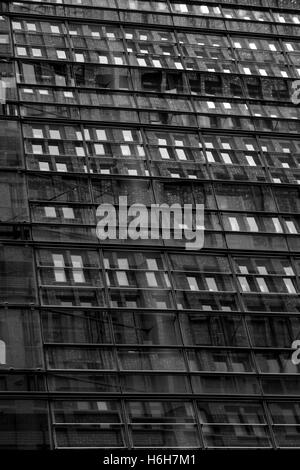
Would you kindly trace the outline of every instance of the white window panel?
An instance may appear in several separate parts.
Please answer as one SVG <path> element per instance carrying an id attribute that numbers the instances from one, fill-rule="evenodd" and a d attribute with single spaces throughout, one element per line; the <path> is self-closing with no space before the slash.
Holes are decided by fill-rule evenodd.
<path id="1" fill-rule="evenodd" d="M 89 129 L 84 129 L 84 134 L 85 140 L 91 140 Z M 76 131 L 76 134 L 77 140 L 83 140 L 83 136 L 81 131 Z"/>
<path id="2" fill-rule="evenodd" d="M 158 270 L 157 260 L 155 259 L 149 259 L 149 257 L 146 261 L 147 265 L 147 267 L 149 270 L 154 271 Z"/>
<path id="3" fill-rule="evenodd" d="M 105 154 L 105 150 L 103 144 L 94 144 L 94 148 L 96 156 L 97 155 L 103 155 Z"/>
<path id="4" fill-rule="evenodd" d="M 218 290 L 215 279 L 212 277 L 207 277 L 205 278 L 208 288 L 209 291 L 218 291 Z"/>
<path id="5" fill-rule="evenodd" d="M 288 292 L 288 293 L 293 294 L 297 293 L 296 292 L 296 290 L 292 281 L 290 278 L 284 278 L 283 280 Z"/>
<path id="6" fill-rule="evenodd" d="M 273 216 L 272 221 L 274 226 L 277 233 L 282 233 L 283 231 L 281 224 L 278 218 L 274 218 Z"/>
<path id="7" fill-rule="evenodd" d="M 67 172 L 67 168 L 66 164 L 61 163 L 57 163 L 56 166 L 57 171 L 62 172 Z"/>
<path id="8" fill-rule="evenodd" d="M 63 216 L 66 219 L 75 219 L 74 211 L 73 208 L 68 207 L 64 207 L 62 208 Z"/>
<path id="9" fill-rule="evenodd" d="M 107 140 L 107 138 L 105 130 L 99 129 L 96 130 L 97 139 L 101 141 L 102 140 Z"/>
<path id="10" fill-rule="evenodd" d="M 29 31 L 36 32 L 37 30 L 36 25 L 33 23 L 26 23 L 27 27 L 28 32 Z"/>
<path id="11" fill-rule="evenodd" d="M 249 226 L 250 231 L 253 232 L 258 232 L 258 227 L 256 221 L 254 217 L 246 217 L 247 222 Z"/>
<path id="12" fill-rule="evenodd" d="M 48 162 L 39 162 L 39 169 L 42 171 L 50 171 L 49 164 Z"/>
<path id="13" fill-rule="evenodd" d="M 135 169 L 128 169 L 128 174 L 131 176 L 137 176 L 138 174 L 137 170 Z"/>
<path id="14" fill-rule="evenodd" d="M 189 286 L 190 290 L 197 291 L 199 290 L 199 288 L 196 277 L 188 276 L 187 279 Z"/>
<path id="15" fill-rule="evenodd" d="M 56 53 L 57 53 L 57 57 L 60 59 L 66 59 L 66 54 L 64 50 L 57 50 Z"/>
<path id="16" fill-rule="evenodd" d="M 167 307 L 167 305 L 165 301 L 155 301 L 155 305 L 157 309 L 166 309 Z"/>
<path id="17" fill-rule="evenodd" d="M 290 266 L 285 266 L 284 269 L 285 274 L 289 276 L 294 276 L 294 272 L 292 267 Z"/>
<path id="18" fill-rule="evenodd" d="M 288 229 L 289 233 L 293 234 L 297 234 L 298 232 L 298 231 L 296 227 L 294 222 L 292 221 L 285 221 L 286 225 Z"/>
<path id="19" fill-rule="evenodd" d="M 80 255 L 71 255 L 71 260 L 73 269 L 72 270 L 73 275 L 73 279 L 75 283 L 84 283 L 85 281 L 84 273 L 82 267 L 83 269 L 83 265 L 82 258 Z"/>
<path id="20" fill-rule="evenodd" d="M 256 164 L 252 156 L 246 155 L 245 157 L 247 161 L 250 166 L 256 166 Z"/>
<path id="21" fill-rule="evenodd" d="M 259 274 L 264 275 L 268 275 L 268 272 L 266 266 L 257 266 L 257 270 Z"/>
<path id="22" fill-rule="evenodd" d="M 125 141 L 133 141 L 132 131 L 128 130 L 123 130 L 122 132 L 124 140 Z"/>
<path id="23" fill-rule="evenodd" d="M 169 152 L 168 154 L 168 149 L 166 148 L 159 148 L 159 151 L 162 159 L 170 159 Z"/>
<path id="24" fill-rule="evenodd" d="M 187 160 L 187 158 L 185 154 L 185 151 L 182 149 L 176 149 L 176 153 L 178 157 L 179 160 Z"/>
<path id="25" fill-rule="evenodd" d="M 229 154 L 225 153 L 221 153 L 222 158 L 225 164 L 232 164 L 232 162 Z"/>
<path id="26" fill-rule="evenodd" d="M 99 55 L 99 63 L 104 64 L 108 64 L 108 58 L 107 56 Z"/>
<path id="27" fill-rule="evenodd" d="M 288 51 L 290 52 L 294 51 L 294 49 L 293 45 L 289 43 L 285 43 L 285 45 Z"/>
<path id="28" fill-rule="evenodd" d="M 60 32 L 60 31 L 59 27 L 55 25 L 51 25 L 50 28 L 51 28 L 51 32 L 55 34 L 59 34 Z"/>
<path id="29" fill-rule="evenodd" d="M 127 273 L 124 271 L 116 271 L 116 275 L 118 284 L 120 286 L 129 286 L 129 282 L 128 280 Z"/>
<path id="30" fill-rule="evenodd" d="M 57 146 L 49 145 L 48 150 L 49 148 L 49 154 L 55 156 L 59 155 L 60 154 L 59 149 L 59 147 Z"/>
<path id="31" fill-rule="evenodd" d="M 118 265 L 119 269 L 124 269 L 128 270 L 129 269 L 129 265 L 128 260 L 127 258 L 118 258 Z"/>
<path id="32" fill-rule="evenodd" d="M 249 274 L 249 272 L 247 266 L 239 266 L 239 270 L 241 274 Z"/>
<path id="33" fill-rule="evenodd" d="M 140 66 L 142 66 L 146 67 L 147 65 L 145 59 L 141 58 L 137 58 L 137 61 Z"/>
<path id="34" fill-rule="evenodd" d="M 51 130 L 50 128 L 49 133 L 51 139 L 55 139 L 57 140 L 61 139 L 60 131 L 58 130 Z"/>
<path id="35" fill-rule="evenodd" d="M 41 129 L 32 129 L 33 137 L 36 138 L 42 138 L 44 137 L 43 130 Z"/>
<path id="36" fill-rule="evenodd" d="M 123 65 L 124 63 L 123 58 L 121 57 L 114 57 L 114 61 L 116 65 Z"/>
<path id="37" fill-rule="evenodd" d="M 75 148 L 76 152 L 77 157 L 78 156 L 83 156 L 81 157 L 85 156 L 85 152 L 83 147 L 77 147 Z"/>
<path id="38" fill-rule="evenodd" d="M 149 287 L 158 287 L 158 285 L 155 274 L 152 272 L 146 272 L 146 277 L 147 283 Z"/>
<path id="39" fill-rule="evenodd" d="M 264 278 L 257 277 L 256 280 L 258 284 L 259 288 L 261 292 L 265 293 L 269 292 L 269 290 L 266 283 Z"/>
<path id="40" fill-rule="evenodd" d="M 231 145 L 227 142 L 223 142 L 222 144 L 222 148 L 226 150 L 230 150 L 231 149 Z"/>
<path id="41" fill-rule="evenodd" d="M 42 145 L 39 145 L 36 144 L 32 145 L 32 148 L 33 154 L 43 154 L 43 149 Z"/>
<path id="42" fill-rule="evenodd" d="M 129 146 L 127 145 L 121 145 L 120 147 L 122 155 L 125 156 L 130 156 L 131 154 L 131 150 Z"/>
<path id="43" fill-rule="evenodd" d="M 55 207 L 44 207 L 45 215 L 47 217 L 52 218 L 56 218 L 56 211 Z"/>
<path id="44" fill-rule="evenodd" d="M 75 58 L 76 62 L 85 62 L 85 59 L 84 54 L 80 53 L 75 53 Z"/>
<path id="45" fill-rule="evenodd" d="M 243 276 L 238 276 L 238 280 L 240 285 L 243 292 L 250 292 L 251 290 L 250 291 L 250 286 L 249 286 L 247 278 Z"/>
<path id="46" fill-rule="evenodd" d="M 177 4 L 176 6 L 176 10 L 177 8 L 180 12 L 184 13 L 188 13 L 188 9 L 186 4 Z"/>
<path id="47" fill-rule="evenodd" d="M 236 217 L 228 217 L 228 218 L 231 228 L 232 231 L 240 231 L 239 225 Z"/>
<path id="48" fill-rule="evenodd" d="M 210 162 L 215 162 L 214 156 L 213 156 L 212 152 L 208 151 L 206 151 L 207 161 Z"/>
<path id="49" fill-rule="evenodd" d="M 42 57 L 42 53 L 41 49 L 37 49 L 33 48 L 32 51 L 32 55 L 35 57 Z"/>
<path id="50" fill-rule="evenodd" d="M 63 255 L 59 254 L 52 254 L 53 263 L 55 268 L 54 271 L 55 281 L 58 282 L 66 282 L 66 278 L 64 269 L 65 265 L 64 259 Z"/>
<path id="51" fill-rule="evenodd" d="M 139 156 L 144 157 L 145 155 L 145 151 L 142 145 L 138 145 L 137 147 L 138 153 Z"/>
<path id="52" fill-rule="evenodd" d="M 21 56 L 27 56 L 27 52 L 26 48 L 22 47 L 17 47 L 16 50 L 17 50 L 17 54 Z"/>

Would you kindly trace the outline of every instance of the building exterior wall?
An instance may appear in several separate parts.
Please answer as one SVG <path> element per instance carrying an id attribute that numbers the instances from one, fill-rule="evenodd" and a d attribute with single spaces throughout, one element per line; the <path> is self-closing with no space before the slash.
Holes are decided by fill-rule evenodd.
<path id="1" fill-rule="evenodd" d="M 0 414 L 0 449 L 109 448 L 234 448 L 300 447 L 300 367 L 293 358 L 293 344 L 300 334 L 300 231 L 299 108 L 292 96 L 300 76 L 300 0 L 177 1 L 173 0 L 55 0 L 43 1 L 0 2 Z M 172 239 L 100 240 L 96 237 L 97 207 L 105 202 L 117 206 L 120 195 L 128 197 L 128 204 L 205 204 L 205 247 L 193 252 L 185 249 L 185 240 Z"/>

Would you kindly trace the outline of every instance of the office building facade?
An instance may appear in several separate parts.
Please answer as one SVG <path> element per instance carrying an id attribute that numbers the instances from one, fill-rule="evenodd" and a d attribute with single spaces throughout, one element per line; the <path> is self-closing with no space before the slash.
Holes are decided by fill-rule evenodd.
<path id="1" fill-rule="evenodd" d="M 0 10 L 0 242 L 0 449 L 139 448 L 263 448 L 300 447 L 300 367 L 292 358 L 292 343 L 300 337 L 300 217 L 300 169 L 299 108 L 292 96 L 300 76 L 300 0 L 222 0 L 218 1 L 134 0 L 1 1 Z M 171 238 L 97 239 L 97 208 L 102 204 L 118 205 L 119 196 L 127 197 L 128 204 L 205 204 L 205 238 L 202 250 L 190 251 L 176 234 L 182 227 L 174 228 Z"/>

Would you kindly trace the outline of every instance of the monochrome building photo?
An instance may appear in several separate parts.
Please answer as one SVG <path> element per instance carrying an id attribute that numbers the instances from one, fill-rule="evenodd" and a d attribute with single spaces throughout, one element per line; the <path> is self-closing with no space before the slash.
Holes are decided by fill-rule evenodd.
<path id="1" fill-rule="evenodd" d="M 202 450 L 217 449 L 300 449 L 300 0 L 30 0 L 0 2 L 0 450 L 99 450 L 158 449 Z"/>

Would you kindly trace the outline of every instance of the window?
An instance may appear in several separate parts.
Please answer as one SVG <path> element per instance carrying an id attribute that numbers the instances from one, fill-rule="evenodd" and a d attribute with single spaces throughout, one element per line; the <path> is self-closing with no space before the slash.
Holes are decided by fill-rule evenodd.
<path id="1" fill-rule="evenodd" d="M 82 257 L 80 256 L 71 255 L 71 259 L 73 268 L 73 278 L 75 283 L 84 283 L 85 281 L 84 273 L 82 267 L 83 269 Z"/>
<path id="2" fill-rule="evenodd" d="M 51 218 L 56 218 L 56 209 L 53 207 L 46 207 L 44 208 L 45 214 L 45 216 Z"/>
<path id="3" fill-rule="evenodd" d="M 256 221 L 254 217 L 246 217 L 247 222 L 249 227 L 249 230 L 252 232 L 256 232 L 258 231 L 258 227 Z"/>
<path id="4" fill-rule="evenodd" d="M 52 255 L 53 259 L 53 262 L 56 269 L 54 269 L 54 274 L 56 283 L 57 282 L 66 282 L 66 277 L 64 269 L 65 265 L 63 255 L 55 254 Z"/>
<path id="5" fill-rule="evenodd" d="M 246 277 L 239 276 L 238 279 L 239 282 L 242 290 L 244 292 L 249 292 L 251 291 Z M 246 269 L 246 275 L 248 271 Z M 243 268 L 242 271 L 244 271 Z"/>
<path id="6" fill-rule="evenodd" d="M 260 291 L 264 293 L 269 292 L 269 290 L 266 283 L 264 278 L 257 277 L 256 280 L 258 284 Z"/>
<path id="7" fill-rule="evenodd" d="M 238 231 L 240 230 L 238 222 L 236 218 L 237 217 L 228 217 L 228 218 L 231 228 L 232 231 Z"/>
<path id="8" fill-rule="evenodd" d="M 6 363 L 6 345 L 4 341 L 2 340 L 0 340 L 0 363 L 1 365 L 5 365 Z"/>
<path id="9" fill-rule="evenodd" d="M 42 55 L 41 49 L 33 48 L 32 51 L 33 56 L 36 57 L 41 57 Z"/>
<path id="10" fill-rule="evenodd" d="M 190 290 L 199 290 L 198 284 L 196 278 L 194 277 L 188 276 L 187 279 L 189 284 Z"/>
<path id="11" fill-rule="evenodd" d="M 218 291 L 218 290 L 215 279 L 210 277 L 206 277 L 205 279 L 207 284 L 208 290 L 211 291 Z"/>
<path id="12" fill-rule="evenodd" d="M 56 51 L 58 59 L 66 59 L 66 55 L 65 51 L 61 50 L 58 50 Z"/>
<path id="13" fill-rule="evenodd" d="M 286 220 L 285 222 L 289 233 L 293 234 L 297 234 L 298 232 L 297 228 L 296 227 L 294 222 L 290 220 L 291 221 Z"/>
<path id="14" fill-rule="evenodd" d="M 63 215 L 65 219 L 73 219 L 75 218 L 74 211 L 72 208 L 68 207 L 63 207 L 62 209 Z"/>

